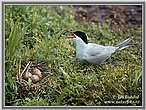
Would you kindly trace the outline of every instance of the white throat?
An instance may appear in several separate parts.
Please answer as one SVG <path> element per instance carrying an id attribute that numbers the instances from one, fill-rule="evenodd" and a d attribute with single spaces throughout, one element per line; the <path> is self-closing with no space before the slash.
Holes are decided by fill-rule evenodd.
<path id="1" fill-rule="evenodd" d="M 78 58 L 83 55 L 84 52 L 83 52 L 86 45 L 86 44 L 82 39 L 77 36 L 76 36 L 75 40 L 74 38 L 76 45 L 76 57 Z"/>

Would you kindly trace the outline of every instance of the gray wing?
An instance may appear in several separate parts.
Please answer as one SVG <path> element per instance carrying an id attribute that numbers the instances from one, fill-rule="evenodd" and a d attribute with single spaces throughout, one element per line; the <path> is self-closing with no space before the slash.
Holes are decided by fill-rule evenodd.
<path id="1" fill-rule="evenodd" d="M 85 50 L 85 53 L 89 55 L 90 56 L 97 56 L 101 54 L 105 53 L 106 49 L 105 46 L 100 45 L 91 43 L 87 44 L 87 46 Z"/>
<path id="2" fill-rule="evenodd" d="M 96 64 L 100 64 L 101 63 L 111 56 L 111 54 L 115 51 L 115 47 L 109 46 L 105 46 L 89 43 L 84 52 L 84 57 L 88 62 Z"/>

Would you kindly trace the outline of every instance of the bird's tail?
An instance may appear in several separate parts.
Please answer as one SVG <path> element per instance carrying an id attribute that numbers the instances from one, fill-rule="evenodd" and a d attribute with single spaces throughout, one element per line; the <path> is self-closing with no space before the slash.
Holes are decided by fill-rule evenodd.
<path id="1" fill-rule="evenodd" d="M 128 45 L 131 39 L 129 38 L 125 40 L 117 45 L 115 46 L 118 47 L 116 51 L 121 50 L 128 47 Z"/>

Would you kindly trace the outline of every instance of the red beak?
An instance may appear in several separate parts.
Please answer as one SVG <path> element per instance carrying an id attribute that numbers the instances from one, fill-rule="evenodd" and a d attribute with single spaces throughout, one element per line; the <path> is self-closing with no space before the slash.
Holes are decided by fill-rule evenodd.
<path id="1" fill-rule="evenodd" d="M 70 34 L 72 35 L 67 36 L 67 38 L 72 38 L 70 39 L 76 38 L 74 34 Z"/>

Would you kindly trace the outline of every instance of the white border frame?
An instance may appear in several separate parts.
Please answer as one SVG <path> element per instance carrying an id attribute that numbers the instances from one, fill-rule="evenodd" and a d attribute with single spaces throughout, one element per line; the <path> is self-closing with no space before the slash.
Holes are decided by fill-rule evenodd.
<path id="1" fill-rule="evenodd" d="M 7 2 L 3 1 L 2 4 L 2 37 L 2 56 L 2 74 L 3 72 L 2 79 L 2 96 L 6 96 L 4 95 L 5 91 L 4 83 L 5 75 L 5 69 L 4 56 L 5 58 L 4 50 L 5 46 L 4 48 L 5 43 L 4 36 L 5 35 L 4 32 L 5 27 L 4 20 L 4 6 L 7 5 L 142 5 L 142 38 L 143 45 L 142 46 L 142 65 L 143 67 L 142 72 L 143 70 L 142 79 L 143 77 L 142 84 L 143 89 L 142 96 L 142 106 L 38 106 L 40 107 L 32 106 L 5 106 L 5 97 L 3 97 L 2 104 L 2 108 L 5 109 L 16 109 L 20 108 L 25 109 L 23 108 L 32 109 L 49 109 L 47 108 L 54 109 L 60 108 L 63 109 L 96 109 L 144 109 L 146 104 L 145 103 L 145 55 L 144 57 L 145 53 L 145 20 L 145 2 L 112 2 L 100 2 L 94 1 L 90 2 L 86 1 L 80 2 L 71 2 L 65 1 L 67 2 L 62 1 L 58 2 L 57 1 L 53 2 L 54 1 L 50 2 L 39 1 L 32 2 L 34 1 L 28 1 L 26 0 L 25 2 L 15 1 L 16 2 L 6 1 Z"/>

